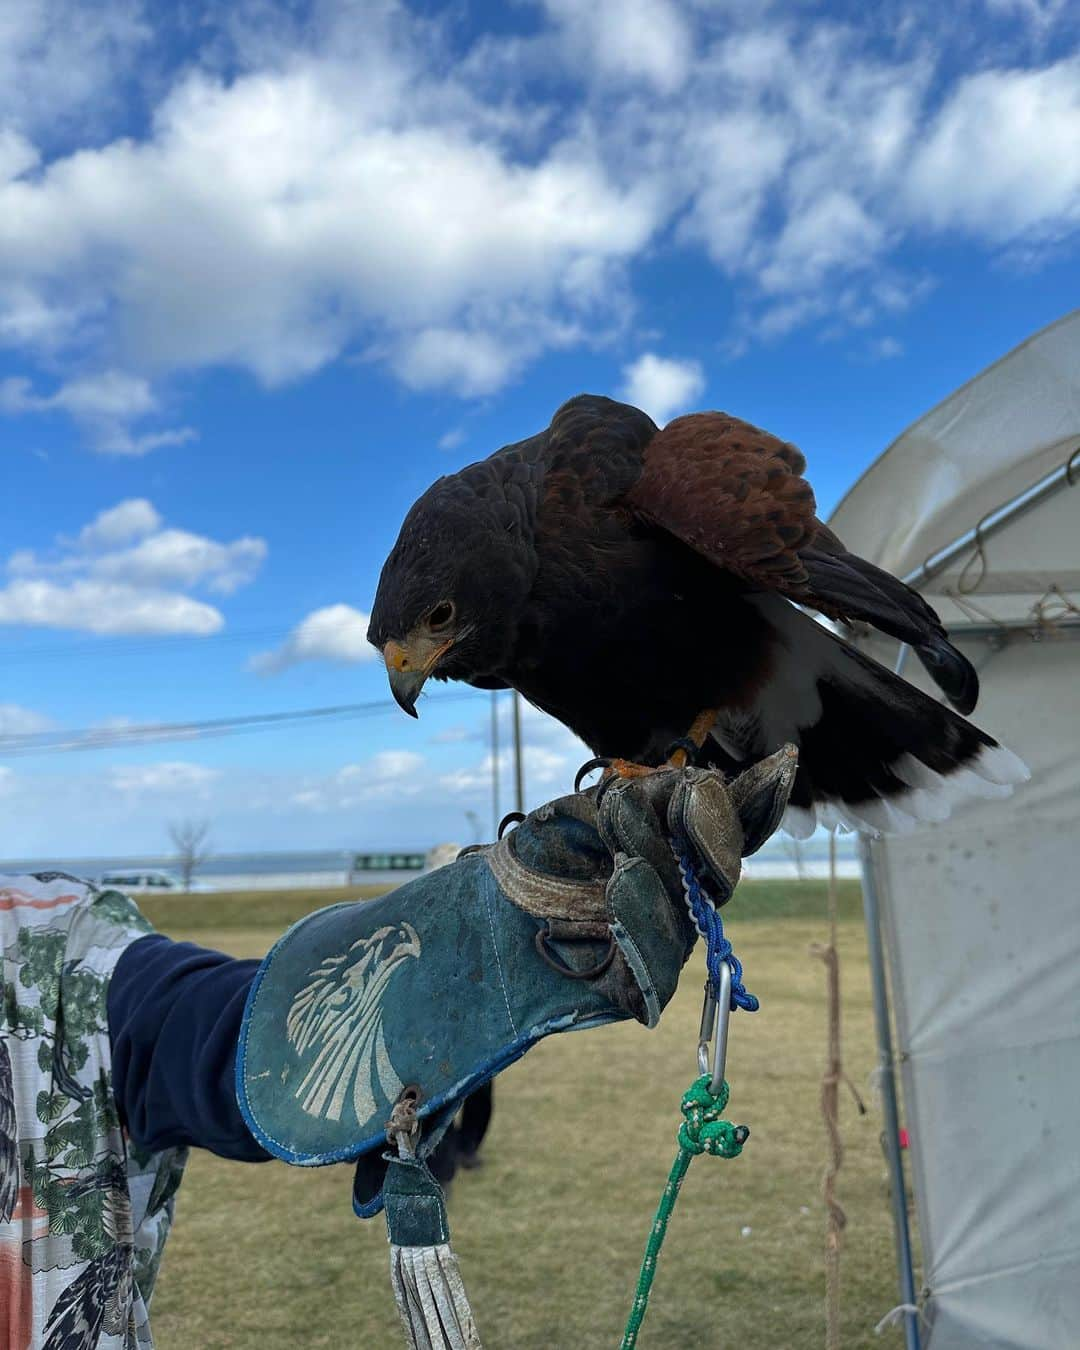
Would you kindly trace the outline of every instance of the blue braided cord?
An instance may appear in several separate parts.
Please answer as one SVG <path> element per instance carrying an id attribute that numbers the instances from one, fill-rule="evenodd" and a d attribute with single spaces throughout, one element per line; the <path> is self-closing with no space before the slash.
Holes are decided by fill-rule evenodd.
<path id="1" fill-rule="evenodd" d="M 688 854 L 677 855 L 688 906 L 697 928 L 707 945 L 706 959 L 710 986 L 715 991 L 719 986 L 721 962 L 727 962 L 731 970 L 731 1009 L 740 1008 L 750 1013 L 759 1009 L 759 1000 L 743 986 L 743 968 L 725 935 L 719 911 L 708 896 L 697 877 Z"/>

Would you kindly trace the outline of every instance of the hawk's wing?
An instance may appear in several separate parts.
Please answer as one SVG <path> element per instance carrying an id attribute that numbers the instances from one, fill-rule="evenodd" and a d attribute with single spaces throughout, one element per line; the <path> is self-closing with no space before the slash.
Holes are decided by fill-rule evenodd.
<path id="1" fill-rule="evenodd" d="M 653 437 L 645 449 L 642 473 L 625 498 L 641 517 L 671 533 L 724 570 L 734 573 L 755 588 L 778 590 L 795 598 L 806 594 L 810 578 L 801 554 L 825 529 L 817 519 L 813 490 L 802 476 L 806 462 L 796 447 L 727 414 L 711 411 L 678 418 Z"/>
<path id="2" fill-rule="evenodd" d="M 978 678 L 968 660 L 948 642 L 946 631 L 934 610 L 912 588 L 849 551 L 817 517 L 813 491 L 803 476 L 806 461 L 797 447 L 728 414 L 708 411 L 676 419 L 645 445 L 642 472 L 623 498 L 643 519 L 659 526 L 756 590 L 773 591 L 840 621 L 860 620 L 911 646 L 935 680 L 962 714 L 972 711 L 978 695 Z"/>
<path id="3" fill-rule="evenodd" d="M 756 592 L 772 592 L 838 620 L 862 620 L 911 647 L 960 712 L 971 712 L 978 694 L 978 679 L 968 660 L 950 645 L 938 616 L 922 597 L 892 576 L 850 552 L 817 517 L 813 491 L 804 477 L 805 458 L 795 446 L 723 412 L 703 412 L 680 417 L 661 430 L 639 409 L 598 396 L 581 395 L 561 406 L 546 433 L 524 444 L 540 451 L 545 468 L 543 503 L 556 506 L 550 525 L 557 533 L 573 514 L 598 530 L 594 507 L 626 508 L 640 520 L 675 537 Z"/>

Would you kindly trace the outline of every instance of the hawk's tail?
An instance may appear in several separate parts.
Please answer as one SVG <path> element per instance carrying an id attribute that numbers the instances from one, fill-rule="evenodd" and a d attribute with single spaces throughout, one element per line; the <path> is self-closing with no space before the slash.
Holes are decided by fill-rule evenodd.
<path id="1" fill-rule="evenodd" d="M 958 803 L 969 798 L 1006 796 L 1030 775 L 1021 760 L 976 726 L 897 676 L 790 605 L 771 596 L 754 600 L 775 634 L 772 676 L 758 697 L 752 720 L 759 743 L 753 747 L 732 743 L 748 722 L 745 716 L 728 728 L 721 719 L 715 733 L 724 748 L 757 758 L 789 740 L 799 745 L 800 762 L 785 827 L 804 838 L 819 824 L 890 833 L 908 832 L 920 823 L 944 820 Z"/>

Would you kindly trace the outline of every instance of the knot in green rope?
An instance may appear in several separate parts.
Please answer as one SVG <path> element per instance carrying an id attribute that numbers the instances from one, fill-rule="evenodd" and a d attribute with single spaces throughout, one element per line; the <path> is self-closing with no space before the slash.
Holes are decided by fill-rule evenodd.
<path id="1" fill-rule="evenodd" d="M 641 1268 L 635 1298 L 619 1350 L 636 1350 L 638 1336 L 646 1311 L 659 1255 L 681 1186 L 693 1157 L 706 1153 L 727 1158 L 739 1156 L 750 1129 L 743 1125 L 735 1126 L 719 1118 L 728 1101 L 728 1085 L 724 1081 L 715 1097 L 709 1090 L 711 1076 L 707 1074 L 698 1078 L 684 1094 L 680 1108 L 685 1118 L 678 1132 L 679 1152 L 672 1166 L 664 1192 L 654 1218 Z"/>
<path id="2" fill-rule="evenodd" d="M 694 1156 L 706 1153 L 727 1158 L 739 1156 L 750 1129 L 743 1125 L 735 1126 L 720 1117 L 728 1102 L 729 1090 L 726 1081 L 722 1082 L 719 1092 L 714 1096 L 709 1089 L 710 1075 L 703 1075 L 694 1082 L 683 1096 L 681 1109 L 685 1119 L 678 1132 L 679 1147 Z"/>

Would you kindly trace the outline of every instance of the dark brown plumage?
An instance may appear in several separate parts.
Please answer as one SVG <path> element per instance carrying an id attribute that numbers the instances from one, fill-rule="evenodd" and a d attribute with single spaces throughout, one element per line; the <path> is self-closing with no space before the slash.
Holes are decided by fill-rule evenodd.
<path id="1" fill-rule="evenodd" d="M 705 707 L 719 710 L 703 755 L 731 771 L 794 740 L 800 747 L 794 827 L 837 821 L 887 830 L 944 814 L 957 789 L 994 794 L 1023 776 L 1023 765 L 984 733 L 833 635 L 794 606 L 810 608 L 833 619 L 865 622 L 910 645 L 955 706 L 968 713 L 978 697 L 977 675 L 922 598 L 888 574 L 852 554 L 817 517 L 803 457 L 795 447 L 722 412 L 690 414 L 659 430 L 643 411 L 608 399 L 583 394 L 559 408 L 548 430 L 439 481 L 412 507 L 380 579 L 368 637 L 383 651 L 394 691 L 408 711 L 428 676 L 493 688 L 510 686 L 572 728 L 596 753 L 656 764 Z"/>

